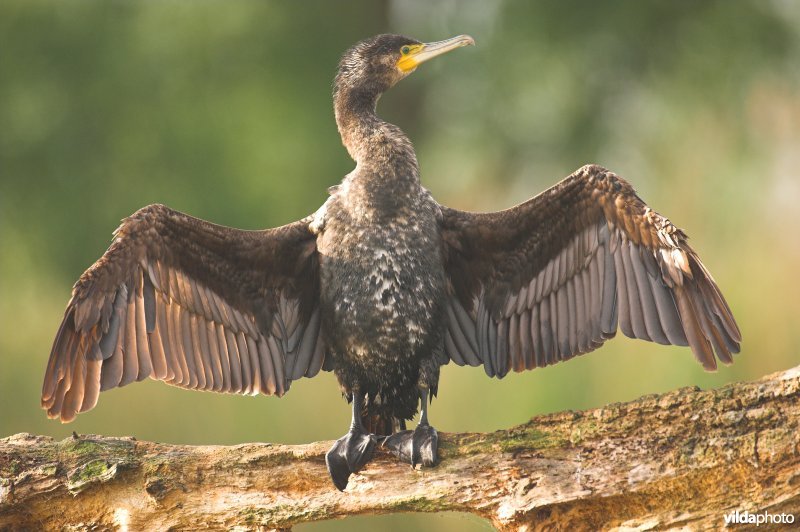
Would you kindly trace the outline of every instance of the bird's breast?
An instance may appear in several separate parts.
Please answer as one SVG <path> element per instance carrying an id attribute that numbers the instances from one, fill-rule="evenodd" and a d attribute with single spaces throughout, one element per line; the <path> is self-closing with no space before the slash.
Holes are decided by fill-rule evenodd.
<path id="1" fill-rule="evenodd" d="M 423 201 L 413 208 L 400 210 L 391 216 L 355 216 L 334 202 L 327 209 L 324 234 L 319 239 L 322 309 L 328 343 L 339 358 L 344 358 L 378 368 L 381 361 L 388 363 L 403 358 L 417 358 L 425 355 L 440 337 L 441 311 L 445 283 L 438 229 L 434 209 Z"/>

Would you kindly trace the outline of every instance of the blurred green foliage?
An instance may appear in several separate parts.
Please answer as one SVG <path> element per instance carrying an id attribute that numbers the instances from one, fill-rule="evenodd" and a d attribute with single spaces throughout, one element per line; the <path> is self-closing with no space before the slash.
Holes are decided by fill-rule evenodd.
<path id="1" fill-rule="evenodd" d="M 354 41 L 387 30 L 431 40 L 469 32 L 479 44 L 428 64 L 382 99 L 380 114 L 404 128 L 416 143 L 425 183 L 442 203 L 465 209 L 494 210 L 521 202 L 587 162 L 597 162 L 628 178 L 650 204 L 686 230 L 725 293 L 744 333 L 743 351 L 735 365 L 707 375 L 687 351 L 617 338 L 597 353 L 551 368 L 489 381 L 481 370 L 446 366 L 431 420 L 442 431 L 484 431 L 509 426 L 544 412 L 586 408 L 688 385 L 708 387 L 759 376 L 798 364 L 800 300 L 800 221 L 800 4 L 788 1 L 647 1 L 446 2 L 402 1 L 314 2 L 201 1 L 125 2 L 12 0 L 0 6 L 0 436 L 24 431 L 64 437 L 72 430 L 172 442 L 228 444 L 245 441 L 302 442 L 339 437 L 349 419 L 332 375 L 296 383 L 285 399 L 249 398 L 187 392 L 149 381 L 104 394 L 97 408 L 67 427 L 48 420 L 38 406 L 41 374 L 72 283 L 104 250 L 119 219 L 154 201 L 223 224 L 251 229 L 279 225 L 312 213 L 352 165 L 339 141 L 332 114 L 329 89 L 339 55 Z M 350 520 L 329 527 L 484 527 L 464 517 L 407 516 Z"/>

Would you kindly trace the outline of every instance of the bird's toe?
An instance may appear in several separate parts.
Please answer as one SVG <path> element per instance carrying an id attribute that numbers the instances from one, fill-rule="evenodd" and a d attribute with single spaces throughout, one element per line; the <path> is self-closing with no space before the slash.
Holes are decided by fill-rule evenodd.
<path id="1" fill-rule="evenodd" d="M 412 466 L 419 464 L 425 467 L 432 467 L 438 464 L 438 432 L 431 425 L 418 425 L 414 431 L 412 440 Z"/>
<path id="2" fill-rule="evenodd" d="M 385 439 L 383 445 L 400 460 L 415 467 L 419 465 L 426 467 L 431 467 L 438 464 L 438 433 L 432 426 L 425 424 L 416 427 L 413 431 L 409 430 L 399 432 Z"/>
<path id="3" fill-rule="evenodd" d="M 326 454 L 326 464 L 333 483 L 338 490 L 343 491 L 347 485 L 351 474 L 359 471 L 372 459 L 377 441 L 374 435 L 358 432 L 351 432 L 336 441 L 332 447 Z"/>
<path id="4" fill-rule="evenodd" d="M 346 460 L 345 451 L 339 439 L 330 450 L 326 454 L 326 463 L 329 474 L 335 486 L 339 491 L 343 491 L 346 487 L 351 473 Z"/>
<path id="5" fill-rule="evenodd" d="M 411 464 L 412 462 L 412 453 L 413 431 L 409 430 L 404 430 L 387 437 L 383 442 L 383 446 L 386 448 L 400 460 L 403 462 Z"/>
<path id="6" fill-rule="evenodd" d="M 345 454 L 347 463 L 349 468 L 352 473 L 357 473 L 372 459 L 377 441 L 375 436 L 371 434 L 361 433 L 349 433 L 346 437 L 348 441 L 345 448 Z"/>

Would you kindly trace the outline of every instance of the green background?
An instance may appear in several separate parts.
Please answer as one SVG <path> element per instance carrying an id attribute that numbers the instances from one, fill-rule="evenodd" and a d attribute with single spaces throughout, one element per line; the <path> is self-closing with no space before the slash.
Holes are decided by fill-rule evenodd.
<path id="1" fill-rule="evenodd" d="M 331 82 L 340 53 L 360 38 L 390 30 L 430 41 L 466 32 L 478 43 L 425 65 L 382 99 L 378 112 L 404 129 L 416 144 L 424 183 L 441 203 L 462 209 L 495 210 L 524 201 L 587 162 L 603 164 L 631 181 L 648 204 L 685 229 L 726 295 L 744 334 L 742 353 L 733 366 L 706 374 L 687 350 L 618 338 L 596 353 L 553 367 L 490 381 L 481 370 L 446 366 L 431 420 L 441 431 L 489 431 L 524 422 L 534 415 L 566 409 L 584 409 L 692 384 L 708 388 L 796 366 L 800 339 L 800 221 L 800 3 L 788 1 L 461 2 L 449 1 L 273 2 L 239 1 L 48 2 L 20 0 L 0 3 L 0 437 L 23 431 L 63 438 L 73 431 L 178 443 L 229 444 L 250 441 L 298 443 L 339 437 L 350 415 L 331 374 L 295 383 L 285 399 L 193 393 L 150 381 L 103 394 L 97 407 L 68 426 L 47 420 L 39 405 L 40 384 L 49 349 L 74 280 L 105 250 L 119 219 L 155 201 L 221 224 L 245 228 L 277 226 L 312 213 L 326 199 L 326 190 L 354 167 L 337 137 L 330 99 Z M 459 530 L 489 526 L 473 517 L 450 515 L 364 518 L 307 527 L 313 529 L 416 527 Z"/>

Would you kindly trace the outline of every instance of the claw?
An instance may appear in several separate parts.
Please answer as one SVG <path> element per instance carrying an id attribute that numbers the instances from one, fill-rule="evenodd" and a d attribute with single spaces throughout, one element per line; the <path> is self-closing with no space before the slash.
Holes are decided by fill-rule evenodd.
<path id="1" fill-rule="evenodd" d="M 377 441 L 374 435 L 356 431 L 351 431 L 336 442 L 326 454 L 326 462 L 329 473 L 336 488 L 341 491 L 346 488 L 350 475 L 359 471 L 372 459 Z"/>

